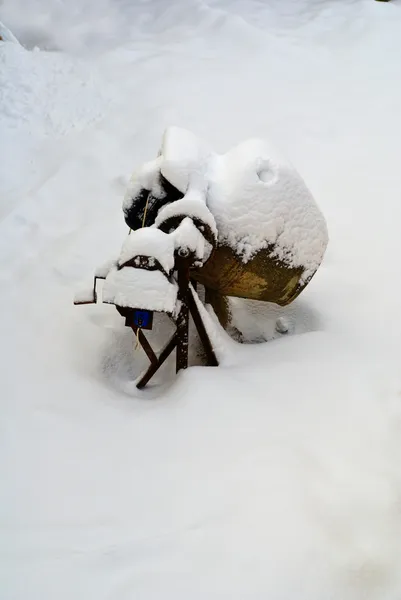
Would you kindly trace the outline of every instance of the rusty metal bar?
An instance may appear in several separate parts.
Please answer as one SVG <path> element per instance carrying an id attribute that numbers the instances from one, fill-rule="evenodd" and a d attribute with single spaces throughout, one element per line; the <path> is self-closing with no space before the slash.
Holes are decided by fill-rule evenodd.
<path id="1" fill-rule="evenodd" d="M 151 347 L 145 335 L 141 329 L 136 326 L 132 324 L 131 327 L 137 337 L 138 335 L 138 340 L 140 344 L 150 360 L 151 364 L 157 364 L 158 361 L 157 356 Z"/>
<path id="2" fill-rule="evenodd" d="M 146 385 L 153 376 L 162 365 L 177 345 L 177 333 L 175 333 L 162 351 L 156 363 L 152 363 L 137 384 L 136 388 L 141 389 L 146 386 Z"/>

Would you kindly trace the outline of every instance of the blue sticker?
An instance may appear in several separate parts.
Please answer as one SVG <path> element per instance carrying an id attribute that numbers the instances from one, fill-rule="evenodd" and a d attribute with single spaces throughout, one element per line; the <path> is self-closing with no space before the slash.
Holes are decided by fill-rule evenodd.
<path id="1" fill-rule="evenodd" d="M 151 319 L 151 313 L 150 311 L 140 310 L 135 310 L 133 319 L 134 321 L 134 325 L 140 328 L 145 328 L 149 326 Z"/>

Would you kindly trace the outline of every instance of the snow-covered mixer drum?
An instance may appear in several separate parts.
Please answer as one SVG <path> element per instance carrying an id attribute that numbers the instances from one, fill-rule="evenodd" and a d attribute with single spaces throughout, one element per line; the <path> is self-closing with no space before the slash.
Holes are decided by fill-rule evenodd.
<path id="1" fill-rule="evenodd" d="M 254 138 L 238 145 L 225 154 L 218 154 L 191 132 L 172 126 L 165 131 L 158 157 L 140 168 L 132 177 L 123 204 L 125 220 L 129 227 L 134 230 L 144 227 L 156 227 L 167 233 L 174 231 L 187 216 L 202 232 L 203 247 L 198 249 L 199 260 L 193 267 L 191 276 L 205 286 L 208 300 L 212 305 L 222 325 L 226 326 L 230 318 L 226 297 L 237 297 L 270 302 L 283 306 L 293 301 L 309 283 L 322 261 L 328 242 L 328 234 L 325 220 L 304 182 L 293 166 L 265 141 Z M 180 227 L 181 231 L 191 237 L 191 228 Z M 183 245 L 191 245 L 181 233 Z"/>

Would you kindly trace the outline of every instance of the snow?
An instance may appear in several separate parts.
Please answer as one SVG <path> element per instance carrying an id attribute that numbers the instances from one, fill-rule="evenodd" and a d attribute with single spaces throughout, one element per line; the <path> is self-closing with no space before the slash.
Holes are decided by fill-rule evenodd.
<path id="1" fill-rule="evenodd" d="M 0 82 L 2 109 L 1 118 L 2 130 L 16 132 L 30 128 L 32 134 L 43 137 L 49 135 L 70 133 L 71 128 L 78 129 L 104 117 L 104 105 L 108 103 L 107 88 L 102 90 L 104 83 L 96 75 L 96 69 L 92 69 L 84 61 L 75 59 L 63 54 L 28 51 L 18 44 L 10 43 L 1 43 Z M 60 105 L 66 105 L 61 111 Z M 9 76 L 12 71 L 13 77 Z"/>
<path id="2" fill-rule="evenodd" d="M 132 174 L 123 201 L 123 210 L 129 209 L 132 204 L 132 200 L 137 196 L 142 189 L 152 191 L 155 196 L 158 197 L 161 191 L 159 188 L 158 177 L 160 173 L 160 166 L 162 159 L 158 157 L 157 159 L 144 163 L 138 170 Z"/>
<path id="3" fill-rule="evenodd" d="M 108 303 L 112 303 L 122 307 L 127 307 L 145 309 L 153 311 L 167 312 L 171 314 L 175 313 L 177 299 L 178 287 L 175 281 L 170 281 L 164 274 L 159 271 L 151 271 L 144 269 L 129 267 L 125 267 L 121 269 L 113 268 L 107 276 L 103 288 L 102 297 L 104 302 Z"/>
<path id="4" fill-rule="evenodd" d="M 93 283 L 92 286 L 80 289 L 80 290 L 75 293 L 74 298 L 74 303 L 77 304 L 82 304 L 91 303 L 95 302 L 95 296 L 93 287 Z"/>
<path id="5" fill-rule="evenodd" d="M 1 19 L 23 45 L 0 43 L 0 124 L 3 153 L 0 163 L 0 261 L 1 401 L 0 596 L 6 600 L 174 599 L 399 600 L 401 593 L 400 361 L 401 337 L 399 266 L 401 209 L 399 156 L 401 88 L 400 3 L 369 0 L 258 0 L 94 1 L 3 0 Z M 268 339 L 268 343 L 239 345 L 219 332 L 219 368 L 194 367 L 174 378 L 174 356 L 146 390 L 136 391 L 135 379 L 149 363 L 112 305 L 73 306 L 73 294 L 83 282 L 91 283 L 96 266 L 117 255 L 127 232 L 120 206 L 131 170 L 156 156 L 163 131 L 174 123 L 205 139 L 220 156 L 247 138 L 273 139 L 301 175 L 327 220 L 331 239 L 322 265 L 299 299 L 287 308 L 234 300 L 235 326 L 244 330 L 246 341 Z M 169 319 L 155 314 L 154 332 L 145 332 L 158 353 L 171 334 Z M 287 334 L 276 332 L 276 321 L 282 317 L 291 325 Z"/>
<path id="6" fill-rule="evenodd" d="M 198 138 L 194 133 L 179 127 L 169 126 L 164 133 L 161 148 L 162 156 L 161 171 L 165 178 L 181 192 L 186 193 L 189 187 L 198 184 L 202 185 L 206 178 L 209 167 L 209 163 L 214 160 L 215 154 L 206 142 Z"/>
<path id="7" fill-rule="evenodd" d="M 279 317 L 276 322 L 276 330 L 280 333 L 288 333 L 290 329 L 290 324 L 288 320 L 283 317 Z"/>
<path id="8" fill-rule="evenodd" d="M 197 306 L 213 349 L 219 364 L 219 366 L 231 366 L 236 364 L 236 361 L 238 350 L 234 342 L 220 324 L 210 305 L 204 305 L 191 284 L 190 285 L 195 303 Z"/>
<path id="9" fill-rule="evenodd" d="M 206 205 L 204 196 L 197 189 L 190 189 L 184 197 L 163 207 L 159 212 L 155 222 L 156 227 L 160 227 L 164 222 L 171 218 L 179 216 L 189 217 L 193 219 L 197 219 L 209 227 L 213 236 L 217 239 L 217 230 L 214 217 Z"/>
<path id="10" fill-rule="evenodd" d="M 4 24 L 0 21 L 0 42 L 7 42 L 18 43 L 18 41 L 8 28 L 6 28 Z"/>
<path id="11" fill-rule="evenodd" d="M 152 257 L 158 260 L 166 273 L 170 274 L 174 266 L 174 241 L 172 237 L 158 229 L 151 227 L 148 227 L 131 232 L 127 237 L 124 243 L 117 263 L 121 266 L 136 256 L 145 256 Z"/>
<path id="12" fill-rule="evenodd" d="M 206 240 L 199 229 L 195 225 L 193 221 L 190 217 L 185 217 L 178 227 L 170 234 L 173 239 L 176 250 L 189 254 L 190 252 L 195 256 L 195 261 L 199 266 L 206 262 L 210 255 L 213 247 Z"/>
<path id="13" fill-rule="evenodd" d="M 105 279 L 113 266 L 114 268 L 117 264 L 117 261 L 114 259 L 109 259 L 95 269 L 95 276 L 102 279 Z"/>
<path id="14" fill-rule="evenodd" d="M 274 245 L 274 256 L 292 267 L 305 267 L 303 278 L 309 279 L 317 269 L 322 261 L 328 242 L 328 235 L 325 220 L 308 189 L 296 171 L 281 158 L 271 146 L 262 140 L 254 140 L 244 141 L 216 161 L 208 194 L 208 205 L 216 220 L 220 243 L 226 243 L 236 251 L 245 263 L 259 250 Z"/>
<path id="15" fill-rule="evenodd" d="M 153 189 L 159 170 L 168 181 L 185 194 L 184 199 L 161 211 L 155 223 L 159 225 L 167 215 L 178 214 L 177 209 L 197 196 L 200 202 L 205 203 L 213 215 L 213 229 L 218 231 L 219 242 L 232 248 L 246 263 L 262 248 L 273 248 L 272 255 L 291 267 L 304 267 L 302 279 L 309 280 L 321 264 L 328 242 L 328 234 L 325 219 L 304 182 L 294 168 L 271 144 L 263 140 L 253 139 L 246 140 L 220 156 L 193 133 L 177 127 L 169 127 L 164 134 L 161 147 L 161 153 L 156 162 L 144 164 L 130 185 L 123 204 L 124 209 L 129 207 L 131 199 L 137 195 L 141 188 Z M 188 216 L 194 215 L 188 208 Z"/>

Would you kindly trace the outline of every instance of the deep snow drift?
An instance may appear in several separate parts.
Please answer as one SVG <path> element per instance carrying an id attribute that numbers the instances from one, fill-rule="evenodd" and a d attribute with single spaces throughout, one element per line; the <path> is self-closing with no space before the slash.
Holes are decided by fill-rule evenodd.
<path id="1" fill-rule="evenodd" d="M 1 403 L 0 596 L 6 600 L 266 598 L 273 600 L 399 600 L 401 593 L 401 417 L 399 275 L 401 204 L 401 173 L 399 167 L 401 84 L 401 4 L 366 0 L 254 0 L 100 1 L 2 0 L 0 18 L 23 44 L 0 43 L 0 124 L 2 147 L 0 166 L 0 318 L 2 370 Z M 106 306 L 73 307 L 74 290 L 92 277 L 94 268 L 119 252 L 127 231 L 120 206 L 130 172 L 138 165 L 154 158 L 163 129 L 173 123 L 197 132 L 220 153 L 248 137 L 274 138 L 306 181 L 328 221 L 331 241 L 323 264 L 299 300 L 286 310 L 236 301 L 236 317 L 249 339 L 269 339 L 268 344 L 240 345 L 229 339 L 220 340 L 226 360 L 218 370 L 194 367 L 172 381 L 168 364 L 155 386 L 139 394 L 131 382 L 146 362 L 138 350 L 132 360 L 134 340 L 114 309 Z M 289 321 L 289 335 L 274 331 L 278 315 Z"/>

